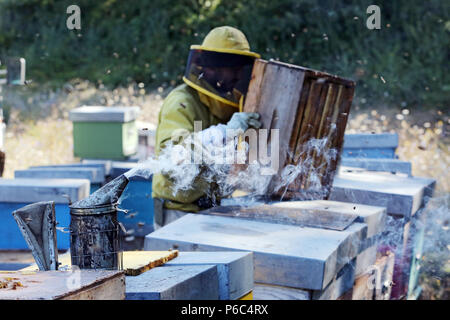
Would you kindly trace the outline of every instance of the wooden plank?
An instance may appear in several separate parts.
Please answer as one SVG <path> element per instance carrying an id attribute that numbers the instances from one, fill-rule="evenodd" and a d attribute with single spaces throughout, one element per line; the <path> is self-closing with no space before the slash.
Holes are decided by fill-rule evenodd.
<path id="1" fill-rule="evenodd" d="M 342 267 L 359 253 L 359 246 L 366 236 L 367 225 L 359 223 L 354 223 L 345 230 L 339 231 L 260 222 L 235 218 L 193 214 L 188 214 L 183 217 L 146 236 L 144 250 L 166 250 L 170 248 L 175 248 L 184 251 L 252 251 L 254 255 L 254 272 L 255 281 L 264 283 L 288 286 L 307 289 L 322 290 L 335 276 Z"/>
<path id="2" fill-rule="evenodd" d="M 381 288 L 376 288 L 375 293 L 375 300 L 390 300 L 393 282 L 393 275 L 394 271 L 395 257 L 394 253 L 390 252 L 386 255 L 381 257 L 376 260 L 375 265 L 379 268 L 381 275 L 381 280 L 380 278 Z"/>
<path id="3" fill-rule="evenodd" d="M 262 94 L 263 83 L 265 70 L 267 64 L 265 61 L 257 59 L 255 62 L 253 67 L 251 79 L 249 84 L 248 93 L 245 99 L 244 112 L 256 112 L 259 105 Z"/>
<path id="4" fill-rule="evenodd" d="M 327 135 L 331 126 L 338 127 L 334 132 L 340 137 L 332 138 L 328 148 L 336 148 L 339 153 L 342 146 L 342 140 L 355 85 L 353 81 L 341 78 L 322 72 L 302 67 L 274 61 L 268 62 L 260 59 L 255 61 L 252 77 L 243 111 L 260 113 L 263 129 L 280 129 L 280 150 L 278 175 L 274 176 L 266 189 L 268 194 L 291 198 L 327 198 L 329 187 L 325 187 L 326 193 L 312 193 L 298 192 L 310 187 L 311 179 L 310 174 L 326 175 L 320 171 L 322 166 L 334 172 L 337 163 L 324 158 L 324 154 L 315 150 L 305 150 L 306 144 L 311 138 L 318 139 Z M 280 175 L 287 164 L 302 166 L 302 170 L 292 182 L 281 181 Z M 334 175 L 327 173 L 325 181 L 330 184 Z M 235 167 L 234 174 L 240 167 Z M 340 109 L 336 114 L 335 109 Z"/>
<path id="5" fill-rule="evenodd" d="M 62 298 L 61 300 L 125 300 L 125 294 L 124 290 L 125 286 L 125 277 L 123 276 L 121 277 L 117 277 L 107 281 L 98 284 L 85 290 L 79 291 L 73 294 Z"/>
<path id="6" fill-rule="evenodd" d="M 389 300 L 392 288 L 392 283 L 394 267 L 394 254 L 389 252 L 387 255 L 381 256 L 377 259 L 370 269 L 367 270 L 366 273 L 357 278 L 353 287 L 353 293 L 352 300 Z"/>
<path id="7" fill-rule="evenodd" d="M 325 78 L 325 80 L 329 80 L 334 82 L 335 83 L 350 87 L 354 87 L 356 83 L 352 80 L 341 77 L 324 72 L 305 67 L 291 64 L 277 61 L 270 61 L 284 67 L 304 72 L 308 74 L 308 76 L 316 80 L 322 79 L 321 80 L 322 82 Z"/>
<path id="8" fill-rule="evenodd" d="M 306 104 L 298 134 L 297 142 L 293 151 L 293 161 L 292 159 L 293 165 L 305 167 L 309 164 L 304 163 L 309 151 L 307 148 L 307 142 L 311 137 L 311 127 L 310 123 L 314 117 L 315 113 L 314 109 L 318 103 L 322 89 L 322 84 L 312 81 L 308 79 L 309 84 L 309 91 L 307 94 Z M 300 173 L 299 176 L 290 184 L 278 192 L 278 195 L 290 197 L 290 194 L 285 194 L 291 190 L 295 190 L 296 191 L 304 187 L 305 175 Z"/>
<path id="9" fill-rule="evenodd" d="M 297 142 L 299 138 L 302 123 L 306 107 L 310 92 L 311 81 L 304 81 L 304 85 L 302 89 L 303 94 L 301 96 L 293 129 L 291 139 L 289 143 L 289 149 L 291 154 L 289 155 L 288 160 L 290 164 L 297 164 L 294 161 L 294 157 L 296 150 Z"/>
<path id="10" fill-rule="evenodd" d="M 162 265 L 178 256 L 178 250 L 173 250 L 171 251 L 127 251 L 123 252 L 123 268 L 127 276 L 136 276 L 141 274 L 151 269 Z"/>
<path id="11" fill-rule="evenodd" d="M 344 94 L 344 86 L 340 85 L 337 88 L 337 93 L 336 98 L 334 102 L 333 108 L 333 112 L 331 116 L 329 126 L 326 137 L 326 149 L 329 150 L 334 147 L 335 139 L 337 132 L 337 124 L 339 113 L 339 107 L 342 103 L 342 101 Z M 320 174 L 322 177 L 322 183 L 324 183 L 325 176 L 327 172 L 327 168 L 323 166 L 320 170 Z"/>
<path id="12" fill-rule="evenodd" d="M 276 63 L 261 60 L 257 60 L 254 65 L 265 64 L 263 79 L 260 86 L 255 93 L 248 93 L 251 95 L 259 96 L 258 104 L 254 103 L 255 99 L 247 99 L 244 107 L 244 111 L 253 110 L 257 104 L 257 111 L 261 117 L 262 128 L 267 129 L 279 129 L 279 154 L 280 172 L 286 162 L 289 150 L 289 142 L 297 110 L 290 106 L 298 106 L 304 77 L 304 73 L 291 69 L 282 67 Z M 256 72 L 264 67 L 257 67 Z M 254 73 L 255 79 L 258 75 Z M 268 138 L 270 141 L 270 134 Z M 269 184 L 268 188 L 271 188 Z"/>
<path id="13" fill-rule="evenodd" d="M 125 280 L 124 273 L 120 271 L 90 270 L 79 270 L 74 272 L 61 271 L 17 272 L 2 272 L 0 275 L 0 281 L 6 282 L 7 287 L 0 290 L 0 299 L 15 300 L 30 300 L 83 299 L 124 299 L 125 295 Z M 21 284 L 14 290 L 9 290 L 14 286 L 14 282 Z"/>
<path id="14" fill-rule="evenodd" d="M 371 275 L 368 274 L 364 274 L 355 279 L 355 283 L 353 287 L 352 294 L 352 300 L 373 300 L 374 291 L 371 285 L 369 284 L 370 282 Z"/>
<path id="15" fill-rule="evenodd" d="M 340 152 L 342 149 L 344 137 L 344 133 L 354 94 L 354 87 L 350 87 L 343 91 L 343 100 L 339 108 L 339 113 L 336 122 L 333 124 L 336 126 L 336 130 L 333 130 L 330 138 L 332 142 L 330 147 L 334 148 L 338 152 L 334 158 L 330 159 L 327 169 L 324 173 L 322 177 L 322 185 L 326 188 L 330 188 L 333 181 L 337 166 L 340 159 Z"/>
<path id="16" fill-rule="evenodd" d="M 288 208 L 298 210 L 313 210 L 321 212 L 328 212 L 332 215 L 336 214 L 336 218 L 345 215 L 356 215 L 357 217 L 356 222 L 359 222 L 367 224 L 367 238 L 371 238 L 385 230 L 386 226 L 386 219 L 387 217 L 385 208 L 376 206 L 370 206 L 352 203 L 343 202 L 326 200 L 312 200 L 310 201 L 284 201 L 271 203 L 270 205 L 277 208 Z"/>
<path id="17" fill-rule="evenodd" d="M 162 265 L 175 258 L 178 254 L 178 250 L 174 250 L 170 251 L 123 251 L 123 267 L 124 271 L 127 276 L 136 276 L 147 271 L 151 269 Z M 71 259 L 70 252 L 68 252 L 59 255 L 58 258 L 61 266 L 67 268 L 71 269 Z M 21 270 L 22 271 L 34 271 L 38 270 L 37 264 L 33 264 Z"/>
<path id="18" fill-rule="evenodd" d="M 323 111 L 328 92 L 328 87 L 324 82 L 317 81 L 316 84 L 321 88 L 320 95 L 315 103 L 311 106 L 312 108 L 310 113 L 311 115 L 310 119 L 306 123 L 307 136 L 307 140 L 316 139 L 318 132 L 320 124 L 321 119 L 323 115 Z M 303 153 L 299 161 L 299 165 L 304 167 L 303 173 L 300 178 L 301 182 L 302 188 L 307 190 L 310 188 L 309 184 L 311 181 L 310 172 L 316 170 L 313 168 L 314 162 L 314 147 L 309 146 Z"/>
<path id="19" fill-rule="evenodd" d="M 260 283 L 255 283 L 253 291 L 253 296 L 254 300 L 311 300 L 311 295 L 310 291 L 296 288 L 285 287 L 281 286 L 271 285 Z"/>
<path id="20" fill-rule="evenodd" d="M 336 211 L 332 211 L 313 208 L 307 209 L 296 208 L 291 206 L 287 207 L 282 204 L 269 205 L 265 204 L 252 207 L 230 206 L 215 207 L 209 210 L 198 212 L 202 214 L 229 217 L 237 217 L 241 219 L 247 219 L 275 223 L 326 229 L 343 231 L 345 229 L 359 217 L 352 213 L 343 213 Z"/>
<path id="21" fill-rule="evenodd" d="M 305 153 L 309 150 L 305 150 L 305 144 L 311 136 L 310 132 L 311 128 L 310 123 L 314 116 L 315 112 L 315 108 L 320 98 L 322 90 L 322 85 L 315 81 L 311 81 L 310 90 L 308 96 L 307 103 L 305 109 L 301 127 L 298 135 L 298 139 L 296 145 L 295 153 L 294 158 L 294 163 L 297 164 L 302 163 L 301 160 L 307 157 Z"/>
<path id="22" fill-rule="evenodd" d="M 316 139 L 321 139 L 328 138 L 328 134 L 331 130 L 331 122 L 334 111 L 333 107 L 337 96 L 337 92 L 335 86 L 329 83 L 328 88 L 327 96 L 322 114 L 318 131 L 316 135 Z M 330 154 L 329 146 L 328 141 L 323 150 L 313 149 L 312 158 L 312 164 L 306 176 L 310 177 L 311 171 L 316 174 L 320 177 L 323 175 L 322 170 L 326 168 L 329 160 Z M 311 179 L 309 179 L 306 184 L 307 189 L 310 185 Z"/>

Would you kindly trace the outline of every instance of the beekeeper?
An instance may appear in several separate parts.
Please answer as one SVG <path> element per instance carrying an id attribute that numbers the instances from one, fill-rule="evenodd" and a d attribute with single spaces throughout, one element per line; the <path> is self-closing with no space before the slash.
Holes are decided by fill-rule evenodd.
<path id="1" fill-rule="evenodd" d="M 259 114 L 240 112 L 250 80 L 254 60 L 260 57 L 258 53 L 251 52 L 246 36 L 238 29 L 228 26 L 216 27 L 208 33 L 201 45 L 191 45 L 185 73 L 183 79 L 184 83 L 176 88 L 167 96 L 159 113 L 155 150 L 157 157 L 172 137 L 175 130 L 184 129 L 190 132 L 194 132 L 194 121 L 201 121 L 203 137 L 206 137 L 218 130 L 224 132 L 229 129 L 246 131 L 249 127 L 260 128 Z M 202 179 L 198 179 L 189 190 L 173 192 L 173 182 L 168 176 L 156 173 L 153 177 L 152 195 L 154 202 L 155 229 L 171 222 L 190 212 L 195 212 L 214 206 L 214 201 L 206 194 L 207 187 Z"/>

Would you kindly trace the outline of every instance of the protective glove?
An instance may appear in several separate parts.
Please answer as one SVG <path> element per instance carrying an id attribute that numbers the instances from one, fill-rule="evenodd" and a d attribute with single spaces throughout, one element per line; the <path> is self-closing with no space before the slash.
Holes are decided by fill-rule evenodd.
<path id="1" fill-rule="evenodd" d="M 245 132 L 249 127 L 255 128 L 257 129 L 261 127 L 261 124 L 259 120 L 260 116 L 258 113 L 250 112 L 235 112 L 229 121 L 226 125 L 226 129 L 232 129 L 236 130 L 240 129 Z"/>
<path id="2" fill-rule="evenodd" d="M 232 117 L 227 124 L 222 124 L 214 125 L 198 133 L 203 146 L 207 148 L 215 146 L 223 146 L 223 144 L 234 138 L 236 134 L 239 134 L 238 130 L 242 130 L 244 133 L 250 126 L 257 129 L 261 127 L 261 123 L 257 120 L 261 117 L 258 113 L 244 112 L 235 112 Z M 226 131 L 229 129 L 231 131 Z"/>

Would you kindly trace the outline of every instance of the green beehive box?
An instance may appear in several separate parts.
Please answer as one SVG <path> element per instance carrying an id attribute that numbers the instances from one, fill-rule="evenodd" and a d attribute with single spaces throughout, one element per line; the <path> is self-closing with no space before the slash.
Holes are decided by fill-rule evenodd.
<path id="1" fill-rule="evenodd" d="M 73 122 L 74 157 L 94 159 L 106 159 L 123 160 L 137 152 L 138 146 L 138 131 L 135 121 L 141 108 L 137 107 L 110 107 L 84 106 L 70 111 L 69 119 Z"/>

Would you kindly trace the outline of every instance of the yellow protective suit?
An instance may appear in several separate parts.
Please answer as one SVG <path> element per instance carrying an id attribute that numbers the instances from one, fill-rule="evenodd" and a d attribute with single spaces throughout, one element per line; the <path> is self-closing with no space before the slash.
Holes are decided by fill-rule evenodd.
<path id="1" fill-rule="evenodd" d="M 201 102 L 196 90 L 184 84 L 182 84 L 173 90 L 166 98 L 159 114 L 158 125 L 156 133 L 156 139 L 155 152 L 157 156 L 164 147 L 166 143 L 170 141 L 174 131 L 178 129 L 185 129 L 190 132 L 194 132 L 194 121 L 202 121 L 202 128 L 205 129 L 210 126 L 219 124 L 221 121 L 211 113 L 208 107 Z M 193 203 L 204 195 L 205 186 L 203 181 L 199 179 L 194 184 L 192 189 L 187 191 L 181 191 L 174 195 L 172 191 L 172 183 L 169 178 L 161 174 L 155 174 L 153 177 L 152 190 L 152 197 L 165 199 L 165 208 L 193 212 L 199 211 L 199 207 Z"/>
<path id="2" fill-rule="evenodd" d="M 182 84 L 176 88 L 167 96 L 159 113 L 158 124 L 156 135 L 155 153 L 158 155 L 168 141 L 170 141 L 173 132 L 178 129 L 184 129 L 190 132 L 194 132 L 194 121 L 202 121 L 202 129 L 221 123 L 226 123 L 238 109 L 219 101 L 208 95 L 201 93 L 185 84 Z M 191 190 L 178 192 L 177 194 L 173 194 L 172 189 L 172 182 L 169 177 L 161 174 L 155 174 L 153 177 L 152 192 L 152 197 L 155 198 L 165 199 L 164 207 L 168 209 L 180 210 L 190 212 L 196 212 L 201 209 L 194 203 L 200 198 L 206 194 L 202 191 L 207 189 L 205 182 L 200 179 L 196 180 Z M 236 50 L 236 54 L 240 51 L 249 51 L 250 47 L 245 35 L 237 29 L 226 26 L 216 28 L 210 31 L 203 41 L 202 46 L 211 48 Z"/>

